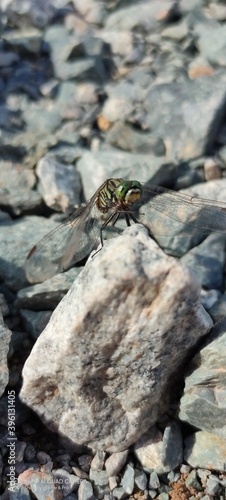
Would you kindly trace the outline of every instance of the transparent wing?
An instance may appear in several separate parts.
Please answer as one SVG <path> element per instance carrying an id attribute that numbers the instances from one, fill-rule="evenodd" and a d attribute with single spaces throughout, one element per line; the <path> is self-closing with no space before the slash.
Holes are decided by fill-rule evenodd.
<path id="1" fill-rule="evenodd" d="M 67 220 L 45 236 L 39 243 L 32 248 L 27 258 L 25 269 L 27 278 L 31 283 L 35 283 L 43 281 L 66 269 L 72 265 L 86 257 L 93 248 L 97 240 L 100 236 L 100 232 L 102 224 L 101 214 L 94 203 L 94 196 L 87 205 L 76 210 Z"/>
<path id="2" fill-rule="evenodd" d="M 144 187 L 144 194 L 141 201 L 142 205 L 139 218 L 142 219 L 143 208 L 146 216 L 153 214 L 153 210 L 164 216 L 164 221 L 169 220 L 163 229 L 160 225 L 155 228 L 155 234 L 166 234 L 165 230 L 172 231 L 172 219 L 182 224 L 181 229 L 187 232 L 189 226 L 191 229 L 196 227 L 203 233 L 208 233 L 210 231 L 219 231 L 226 232 L 226 203 L 190 196 L 184 193 L 175 192 L 159 186 L 151 185 L 153 186 Z M 164 232 L 160 233 L 162 229 Z"/>
<path id="3" fill-rule="evenodd" d="M 175 192 L 159 186 L 151 185 L 144 187 L 144 193 L 140 202 L 135 208 L 139 210 L 137 217 L 138 221 L 145 225 L 150 231 L 160 245 L 167 253 L 180 257 L 193 247 L 197 245 L 212 231 L 218 231 L 226 233 L 226 203 L 194 197 L 183 193 Z"/>

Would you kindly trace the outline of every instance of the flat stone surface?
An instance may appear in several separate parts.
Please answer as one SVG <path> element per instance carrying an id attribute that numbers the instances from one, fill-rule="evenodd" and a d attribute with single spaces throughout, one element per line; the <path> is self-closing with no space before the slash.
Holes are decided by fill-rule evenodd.
<path id="1" fill-rule="evenodd" d="M 121 470 L 126 462 L 128 455 L 128 450 L 123 450 L 125 451 L 112 453 L 106 460 L 105 463 L 105 467 L 109 477 L 114 476 L 116 476 Z"/>
<path id="2" fill-rule="evenodd" d="M 181 420 L 188 422 L 195 427 L 217 435 L 224 440 L 226 436 L 226 400 L 225 396 L 226 392 L 226 380 L 224 368 L 226 361 L 225 357 L 226 335 L 226 324 L 224 320 L 217 326 L 216 326 L 207 342 L 207 344 L 193 359 L 190 366 L 190 374 L 186 377 L 184 393 L 181 399 L 179 416 Z"/>
<path id="3" fill-rule="evenodd" d="M 161 406 L 161 402 L 170 374 L 174 373 L 188 351 L 211 327 L 211 320 L 199 303 L 199 289 L 195 280 L 184 267 L 172 258 L 166 257 L 149 237 L 147 231 L 142 227 L 135 225 L 125 231 L 123 235 L 110 241 L 87 265 L 54 313 L 47 327 L 37 341 L 23 371 L 23 386 L 20 397 L 43 418 L 47 419 L 50 426 L 69 438 L 76 445 L 90 445 L 94 450 L 97 446 L 110 451 L 121 451 L 134 442 L 156 419 Z M 109 324 L 109 313 L 117 320 Z M 158 361 L 163 357 L 164 363 Z M 46 358 L 48 352 L 48 364 Z"/>
<path id="4" fill-rule="evenodd" d="M 197 467 L 206 469 L 223 471 L 225 467 L 226 445 L 225 440 L 214 434 L 209 433 L 205 431 L 198 431 L 185 439 L 185 446 L 184 457 L 187 462 L 193 467 Z"/>
<path id="5" fill-rule="evenodd" d="M 65 295 L 81 271 L 81 267 L 76 267 L 78 268 L 73 268 L 63 274 L 59 274 L 50 279 L 46 280 L 42 283 L 23 288 L 18 292 L 17 297 L 15 304 L 18 309 L 30 309 L 36 311 L 44 310 L 49 309 L 53 310 L 57 306 L 60 301 Z"/>
<path id="6" fill-rule="evenodd" d="M 223 272 L 225 260 L 226 235 L 217 233 L 209 235 L 200 245 L 190 250 L 186 255 L 181 258 L 181 260 L 199 279 L 203 287 L 210 289 L 221 289 L 223 284 Z"/>
<path id="7" fill-rule="evenodd" d="M 202 155 L 207 149 L 210 151 L 213 144 L 219 127 L 223 119 L 223 115 L 218 112 L 220 107 L 223 111 L 225 100 L 225 91 L 226 73 L 223 72 L 216 75 L 191 81 L 181 82 L 173 82 L 169 84 L 156 85 L 152 87 L 145 102 L 145 107 L 149 112 L 147 121 L 149 126 L 158 136 L 164 140 L 168 156 L 176 155 L 180 158 L 187 158 Z M 208 149 L 206 142 L 207 132 L 208 134 Z M 206 105 L 207 100 L 209 104 L 208 109 Z"/>

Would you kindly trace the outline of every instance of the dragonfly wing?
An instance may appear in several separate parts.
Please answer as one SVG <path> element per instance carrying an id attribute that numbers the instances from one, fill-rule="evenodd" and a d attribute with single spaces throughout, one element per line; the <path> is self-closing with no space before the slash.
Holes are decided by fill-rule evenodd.
<path id="1" fill-rule="evenodd" d="M 145 212 L 152 214 L 157 211 L 165 220 L 169 219 L 169 232 L 172 221 L 176 221 L 180 223 L 185 232 L 187 232 L 188 228 L 197 228 L 204 233 L 208 233 L 210 231 L 217 231 L 226 232 L 226 203 L 194 197 L 184 193 L 176 192 L 170 190 L 162 187 L 153 185 L 144 189 L 144 195 L 142 201 L 142 207 L 140 211 L 142 211 L 145 206 Z"/>
<path id="2" fill-rule="evenodd" d="M 38 244 L 34 246 L 28 256 L 25 268 L 27 278 L 32 283 L 41 282 L 61 272 L 74 263 L 78 262 L 88 255 L 94 246 L 99 234 L 101 225 L 101 221 L 96 208 L 91 201 L 86 206 L 79 209 L 72 214 L 67 220 L 45 236 Z"/>
<path id="3" fill-rule="evenodd" d="M 90 210 L 89 206 L 86 207 L 84 212 L 78 222 L 74 224 L 73 232 L 71 230 L 70 236 L 67 241 L 61 260 L 61 270 L 65 270 L 78 262 L 88 255 L 94 247 L 100 237 L 101 229 L 103 222 L 101 218 L 101 212 L 97 209 L 96 205 L 93 205 Z"/>
<path id="4" fill-rule="evenodd" d="M 144 194 L 140 203 L 138 220 L 147 226 L 158 242 L 167 250 L 177 255 L 182 254 L 202 241 L 203 237 L 213 231 L 226 232 L 226 204 L 221 202 L 209 200 L 193 197 L 185 193 L 175 192 L 159 186 L 151 185 L 144 188 Z M 182 241 L 181 236 L 187 236 Z"/>

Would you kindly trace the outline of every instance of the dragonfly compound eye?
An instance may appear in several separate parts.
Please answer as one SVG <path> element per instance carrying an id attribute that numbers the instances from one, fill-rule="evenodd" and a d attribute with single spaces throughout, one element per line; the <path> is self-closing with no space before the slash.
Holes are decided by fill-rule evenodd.
<path id="1" fill-rule="evenodd" d="M 117 188 L 115 191 L 115 195 L 117 199 L 129 205 L 140 199 L 142 195 L 142 185 L 137 181 L 123 181 Z"/>
<path id="2" fill-rule="evenodd" d="M 132 188 L 128 190 L 125 196 L 125 200 L 124 200 L 127 205 L 130 205 L 141 199 L 142 193 L 142 191 L 136 187 L 132 187 Z"/>

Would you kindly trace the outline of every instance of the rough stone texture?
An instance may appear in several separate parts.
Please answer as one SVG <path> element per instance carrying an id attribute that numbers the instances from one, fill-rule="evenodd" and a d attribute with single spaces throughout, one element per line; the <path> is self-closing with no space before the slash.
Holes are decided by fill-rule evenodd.
<path id="1" fill-rule="evenodd" d="M 69 208 L 71 208 L 80 203 L 80 191 L 81 193 L 80 177 L 78 173 L 72 165 L 66 165 L 59 162 L 53 157 L 49 156 L 44 156 L 39 162 L 37 166 L 37 174 L 40 180 L 42 194 L 46 205 L 56 210 L 65 212 Z"/>
<path id="2" fill-rule="evenodd" d="M 27 285 L 27 280 L 25 276 L 24 265 L 28 253 L 34 245 L 40 239 L 49 231 L 53 229 L 57 226 L 56 222 L 42 217 L 34 216 L 32 217 L 25 217 L 22 219 L 3 224 L 1 228 L 0 237 L 0 278 L 10 289 L 17 290 Z"/>
<path id="3" fill-rule="evenodd" d="M 31 336 L 34 340 L 36 340 L 47 324 L 51 316 L 52 312 L 53 311 L 34 311 L 23 309 L 21 309 L 20 312 L 23 324 L 26 330 Z"/>
<path id="4" fill-rule="evenodd" d="M 218 26 L 210 28 L 208 25 L 202 27 L 199 38 L 197 42 L 197 45 L 200 52 L 209 62 L 213 64 L 217 64 L 220 66 L 226 66 L 226 40 L 225 42 L 226 34 L 226 26 Z"/>
<path id="5" fill-rule="evenodd" d="M 164 141 L 166 146 L 167 154 L 172 157 L 175 155 L 180 158 L 186 158 L 198 156 L 204 153 L 208 144 L 208 151 L 210 152 L 222 121 L 224 117 L 226 96 L 225 87 L 226 77 L 225 73 L 219 73 L 218 75 L 185 82 L 173 82 L 169 84 L 156 85 L 152 87 L 148 95 L 145 103 L 145 107 L 149 112 L 147 120 L 148 124 Z"/>
<path id="6" fill-rule="evenodd" d="M 39 193 L 32 189 L 34 187 L 36 180 L 34 173 L 30 170 L 26 169 L 22 164 L 8 161 L 0 161 L 0 203 L 1 207 L 9 210 L 15 215 L 19 215 L 35 208 L 39 208 L 42 203 L 41 195 Z"/>
<path id="7" fill-rule="evenodd" d="M 165 153 L 165 146 L 162 140 L 155 137 L 151 134 L 145 134 L 142 132 L 138 132 L 133 128 L 122 122 L 118 122 L 115 126 L 111 127 L 106 137 L 106 142 L 118 148 L 126 151 L 130 151 L 134 153 L 151 154 L 158 156 L 163 156 Z"/>
<path id="8" fill-rule="evenodd" d="M 210 235 L 199 245 L 188 252 L 181 260 L 199 279 L 202 285 L 203 286 L 209 289 L 221 289 L 223 285 L 223 271 L 225 264 L 225 262 L 226 234 L 215 233 Z"/>
<path id="9" fill-rule="evenodd" d="M 109 477 L 111 477 L 117 475 L 123 467 L 126 461 L 128 454 L 128 450 L 124 450 L 124 451 L 116 453 L 112 453 L 107 459 L 105 463 L 105 467 Z"/>
<path id="10" fill-rule="evenodd" d="M 116 26 L 120 31 L 127 30 L 132 30 L 138 28 L 148 32 L 149 30 L 153 30 L 157 25 L 159 21 L 167 18 L 173 6 L 171 1 L 167 1 L 159 2 L 155 0 L 151 2 L 142 1 L 137 5 L 131 5 L 125 9 L 121 8 L 107 17 L 106 26 L 109 29 L 114 29 Z"/>
<path id="11" fill-rule="evenodd" d="M 9 350 L 9 345 L 11 336 L 11 332 L 4 323 L 3 320 L 1 313 L 0 314 L 0 396 L 3 394 L 7 385 L 9 377 L 7 362 L 7 358 Z"/>
<path id="12" fill-rule="evenodd" d="M 81 267 L 76 267 L 78 268 L 73 268 L 66 272 L 62 274 L 55 275 L 53 278 L 46 280 L 42 283 L 34 285 L 24 288 L 18 292 L 17 297 L 15 304 L 18 309 L 48 310 L 49 309 L 53 310 L 64 296 L 67 292 L 80 272 L 81 272 Z"/>
<path id="13" fill-rule="evenodd" d="M 177 467 L 181 463 L 182 457 L 182 438 L 180 430 L 176 422 L 173 422 L 167 426 L 163 434 L 155 425 L 135 443 L 134 448 L 135 454 L 143 467 L 150 472 L 153 470 L 158 474 L 164 474 Z"/>
<path id="14" fill-rule="evenodd" d="M 192 467 L 197 467 L 205 469 L 213 469 L 223 471 L 225 470 L 226 444 L 225 439 L 221 439 L 220 437 L 205 431 L 199 431 L 189 436 L 185 441 L 185 445 L 184 458 Z"/>
<path id="15" fill-rule="evenodd" d="M 163 157 L 158 157 L 148 154 L 137 154 L 127 153 L 116 150 L 110 151 L 100 151 L 95 154 L 88 152 L 83 155 L 77 164 L 77 168 L 81 175 L 86 199 L 89 199 L 105 180 L 110 177 L 117 178 L 136 179 L 139 172 L 139 182 L 145 182 L 151 179 L 153 183 L 161 185 L 168 181 L 173 179 L 176 174 L 176 165 L 172 162 L 164 164 Z M 95 170 L 95 176 L 92 175 Z"/>
<path id="16" fill-rule="evenodd" d="M 180 411 L 179 415 L 180 419 L 189 423 L 195 427 L 211 433 L 216 434 L 223 439 L 226 439 L 226 376 L 225 372 L 226 360 L 226 322 L 224 319 L 213 331 L 207 345 L 195 356 L 189 368 L 189 374 L 186 379 L 184 393 L 180 403 Z"/>
<path id="17" fill-rule="evenodd" d="M 181 364 L 187 352 L 211 328 L 211 320 L 200 304 L 198 283 L 180 263 L 165 255 L 150 238 L 145 228 L 135 225 L 126 230 L 123 235 L 109 242 L 86 266 L 68 293 L 55 310 L 50 322 L 36 343 L 30 356 L 24 365 L 23 376 L 24 380 L 21 395 L 22 400 L 36 411 L 51 427 L 70 439 L 76 445 L 87 445 L 93 448 L 102 448 L 112 451 L 122 451 L 140 437 L 155 420 L 162 409 L 162 398 L 170 377 Z"/>

